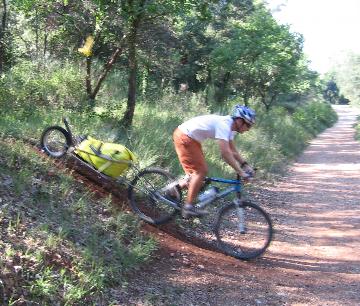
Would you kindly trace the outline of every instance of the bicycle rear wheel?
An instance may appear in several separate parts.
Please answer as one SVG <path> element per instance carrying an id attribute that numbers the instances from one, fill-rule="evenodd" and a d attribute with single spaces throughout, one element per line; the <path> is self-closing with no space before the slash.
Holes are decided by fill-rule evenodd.
<path id="1" fill-rule="evenodd" d="M 130 184 L 128 191 L 128 195 L 131 207 L 136 214 L 145 221 L 151 224 L 158 225 L 163 224 L 171 220 L 178 211 L 181 200 L 181 190 L 176 187 L 176 193 L 173 197 L 168 199 L 172 201 L 173 205 L 170 204 L 164 200 L 165 194 L 162 189 L 174 180 L 174 176 L 162 169 L 158 168 L 149 168 L 140 172 Z"/>
<path id="2" fill-rule="evenodd" d="M 71 137 L 67 131 L 63 128 L 59 126 L 52 126 L 44 130 L 42 134 L 40 142 L 41 146 L 47 154 L 55 158 L 59 158 L 66 154 L 67 150 L 72 145 Z"/>
<path id="3" fill-rule="evenodd" d="M 263 254 L 266 250 L 272 240 L 273 232 L 272 223 L 267 213 L 261 207 L 249 202 L 243 202 L 241 206 L 239 207 L 233 203 L 226 205 L 220 210 L 216 221 L 214 230 L 218 243 L 220 249 L 225 253 L 238 259 L 247 260 L 253 259 Z"/>

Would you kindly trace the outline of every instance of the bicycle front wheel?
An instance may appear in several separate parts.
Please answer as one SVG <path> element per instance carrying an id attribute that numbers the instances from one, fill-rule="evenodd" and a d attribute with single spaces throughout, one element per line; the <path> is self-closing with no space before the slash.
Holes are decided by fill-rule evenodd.
<path id="1" fill-rule="evenodd" d="M 181 190 L 177 187 L 175 193 L 171 198 L 165 195 L 164 191 L 162 189 L 174 180 L 174 176 L 162 169 L 158 168 L 149 168 L 140 172 L 130 184 L 128 191 L 128 195 L 131 207 L 136 214 L 142 219 L 150 224 L 159 225 L 170 221 L 179 210 L 179 204 L 181 201 Z M 171 200 L 172 204 L 168 203 L 164 198 Z"/>
<path id="2" fill-rule="evenodd" d="M 71 137 L 67 131 L 63 128 L 59 126 L 53 126 L 44 130 L 41 137 L 40 143 L 43 150 L 49 155 L 56 158 L 59 158 L 65 155 L 72 142 Z"/>
<path id="3" fill-rule="evenodd" d="M 225 253 L 238 259 L 247 260 L 253 259 L 263 254 L 269 245 L 272 239 L 273 233 L 272 223 L 270 218 L 264 210 L 255 204 L 248 202 L 243 202 L 241 206 L 236 205 L 233 203 L 226 204 L 219 212 L 215 225 L 215 234 L 218 241 L 219 248 Z"/>

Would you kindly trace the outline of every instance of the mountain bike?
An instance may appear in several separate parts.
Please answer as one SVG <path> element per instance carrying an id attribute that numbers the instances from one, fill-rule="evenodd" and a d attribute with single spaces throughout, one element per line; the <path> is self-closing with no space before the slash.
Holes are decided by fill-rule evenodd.
<path id="1" fill-rule="evenodd" d="M 216 188 L 216 193 L 211 197 L 199 202 L 196 206 L 203 208 L 216 202 L 222 200 L 223 203 L 217 211 L 213 229 L 217 242 L 218 248 L 226 254 L 242 260 L 249 260 L 260 256 L 266 251 L 273 237 L 273 231 L 272 222 L 269 216 L 262 208 L 255 204 L 242 199 L 243 181 L 239 175 L 235 180 L 213 177 L 206 177 L 204 183 L 203 189 Z M 150 224 L 159 225 L 168 222 L 181 212 L 181 205 L 182 192 L 180 188 L 176 186 L 177 196 L 168 197 L 163 191 L 169 183 L 169 178 L 164 170 L 160 169 L 146 169 L 138 174 L 129 186 L 128 195 L 132 209 L 142 219 Z M 223 199 L 231 194 L 236 194 L 232 201 Z M 220 188 L 213 186 L 215 183 L 222 186 Z"/>

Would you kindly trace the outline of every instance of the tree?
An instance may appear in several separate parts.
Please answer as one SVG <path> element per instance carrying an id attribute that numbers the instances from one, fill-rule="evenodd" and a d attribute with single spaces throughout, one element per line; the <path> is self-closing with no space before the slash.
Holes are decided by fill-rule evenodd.
<path id="1" fill-rule="evenodd" d="M 93 56 L 86 59 L 86 89 L 92 106 L 101 84 L 121 53 L 126 58 L 128 77 L 128 96 L 126 108 L 122 121 L 125 127 L 131 127 L 136 101 L 138 65 L 139 56 L 142 52 L 139 37 L 144 37 L 162 22 L 164 24 L 170 24 L 170 20 L 175 17 L 191 15 L 204 19 L 209 13 L 208 7 L 211 2 L 203 0 L 198 1 L 192 0 L 96 0 L 87 0 L 79 2 L 65 1 L 60 2 L 53 0 L 49 1 L 41 0 L 16 0 L 23 11 L 30 12 L 32 16 L 37 16 L 34 7 L 41 8 L 43 18 L 47 12 L 52 12 L 51 16 L 57 16 L 51 19 L 54 33 L 56 28 L 63 37 L 67 37 L 69 43 L 79 44 L 79 38 L 83 39 L 90 34 L 94 35 L 95 41 Z M 91 81 L 93 76 L 92 67 L 93 58 L 101 59 L 106 62 L 104 69 L 95 82 Z M 44 20 L 49 20 L 49 16 Z"/>
<path id="2" fill-rule="evenodd" d="M 201 0 L 173 1 L 165 0 L 128 0 L 123 2 L 123 11 L 125 14 L 123 15 L 127 22 L 127 30 L 128 36 L 127 40 L 128 50 L 129 83 L 127 107 L 122 121 L 125 127 L 131 126 L 136 102 L 136 90 L 137 62 L 137 41 L 140 31 L 146 32 L 146 30 L 140 26 L 144 24 L 149 24 L 150 21 L 155 20 L 163 20 L 165 21 L 172 17 L 179 16 L 177 15 L 197 14 L 202 17 L 205 17 L 208 13 L 209 1 Z"/>
<path id="3" fill-rule="evenodd" d="M 175 87 L 181 83 L 185 83 L 189 85 L 189 90 L 196 92 L 202 90 L 206 90 L 215 85 L 215 95 L 218 96 L 224 95 L 224 99 L 228 94 L 226 88 L 227 78 L 212 79 L 212 63 L 213 59 L 211 55 L 213 51 L 223 45 L 224 41 L 232 38 L 233 34 L 233 28 L 230 22 L 234 20 L 240 21 L 250 14 L 254 8 L 253 4 L 251 0 L 235 0 L 231 1 L 220 1 L 208 6 L 211 13 L 211 18 L 205 19 L 197 18 L 197 16 L 186 16 L 183 20 L 183 26 L 178 31 L 181 44 L 181 63 L 175 71 Z"/>
<path id="4" fill-rule="evenodd" d="M 229 27 L 233 29 L 233 35 L 231 39 L 227 39 L 212 52 L 212 68 L 213 78 L 221 81 L 224 86 L 224 90 L 230 86 L 242 96 L 246 105 L 251 97 L 258 97 L 268 110 L 279 95 L 288 92 L 296 87 L 301 81 L 297 76 L 302 71 L 306 69 L 306 63 L 303 59 L 302 45 L 303 41 L 302 36 L 296 33 L 291 33 L 287 26 L 279 25 L 266 8 L 262 5 L 258 5 L 252 14 L 247 17 L 244 21 L 232 21 Z M 224 97 L 223 95 L 217 102 L 221 103 Z"/>
<path id="5" fill-rule="evenodd" d="M 333 73 L 334 79 L 339 87 L 341 92 L 344 96 L 350 100 L 350 103 L 360 105 L 360 54 L 353 53 L 349 53 L 346 57 L 342 63 L 340 63 L 334 67 L 334 71 Z"/>
<path id="6" fill-rule="evenodd" d="M 330 103 L 333 104 L 338 104 L 340 97 L 340 92 L 336 82 L 332 79 L 327 82 L 326 87 L 323 92 L 324 99 Z"/>

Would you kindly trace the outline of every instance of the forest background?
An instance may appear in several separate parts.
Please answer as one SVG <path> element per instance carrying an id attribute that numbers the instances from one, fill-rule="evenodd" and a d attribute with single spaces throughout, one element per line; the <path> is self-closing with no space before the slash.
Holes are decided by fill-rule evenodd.
<path id="1" fill-rule="evenodd" d="M 141 168 L 153 165 L 164 167 L 179 176 L 181 172 L 172 143 L 172 131 L 184 120 L 197 115 L 210 113 L 229 114 L 234 104 L 245 104 L 257 110 L 256 127 L 236 140 L 247 161 L 259 168 L 259 175 L 268 178 L 282 172 L 288 163 L 302 151 L 310 139 L 336 121 L 336 116 L 329 104 L 359 104 L 360 55 L 352 54 L 343 65 L 324 77 L 311 70 L 303 49 L 302 34 L 291 32 L 288 26 L 278 24 L 262 1 L 242 0 L 225 1 L 161 0 L 2 0 L 0 8 L 0 148 L 2 185 L 0 203 L 7 203 L 1 211 L 3 239 L 0 243 L 1 254 L 0 301 L 15 302 L 23 296 L 30 300 L 69 303 L 109 299 L 107 289 L 124 284 L 123 273 L 149 259 L 156 246 L 155 242 L 141 234 L 136 221 L 127 214 L 116 212 L 106 219 L 107 208 L 90 209 L 89 203 L 95 200 L 64 172 L 52 169 L 50 164 L 29 151 L 26 144 L 29 139 L 38 141 L 45 127 L 60 123 L 62 117 L 68 117 L 77 134 L 88 134 L 105 141 L 123 143 L 138 155 Z M 205 150 L 211 174 L 231 176 L 231 170 L 219 158 L 217 146 L 206 142 Z M 33 241 L 32 247 L 12 238 L 20 233 Z M 14 265 L 29 273 L 20 276 Z M 32 215 L 33 221 L 29 232 L 28 215 Z M 62 258 L 53 263 L 54 252 Z M 111 255 L 106 255 L 109 248 L 113 251 Z M 76 273 L 69 266 L 77 266 Z"/>

